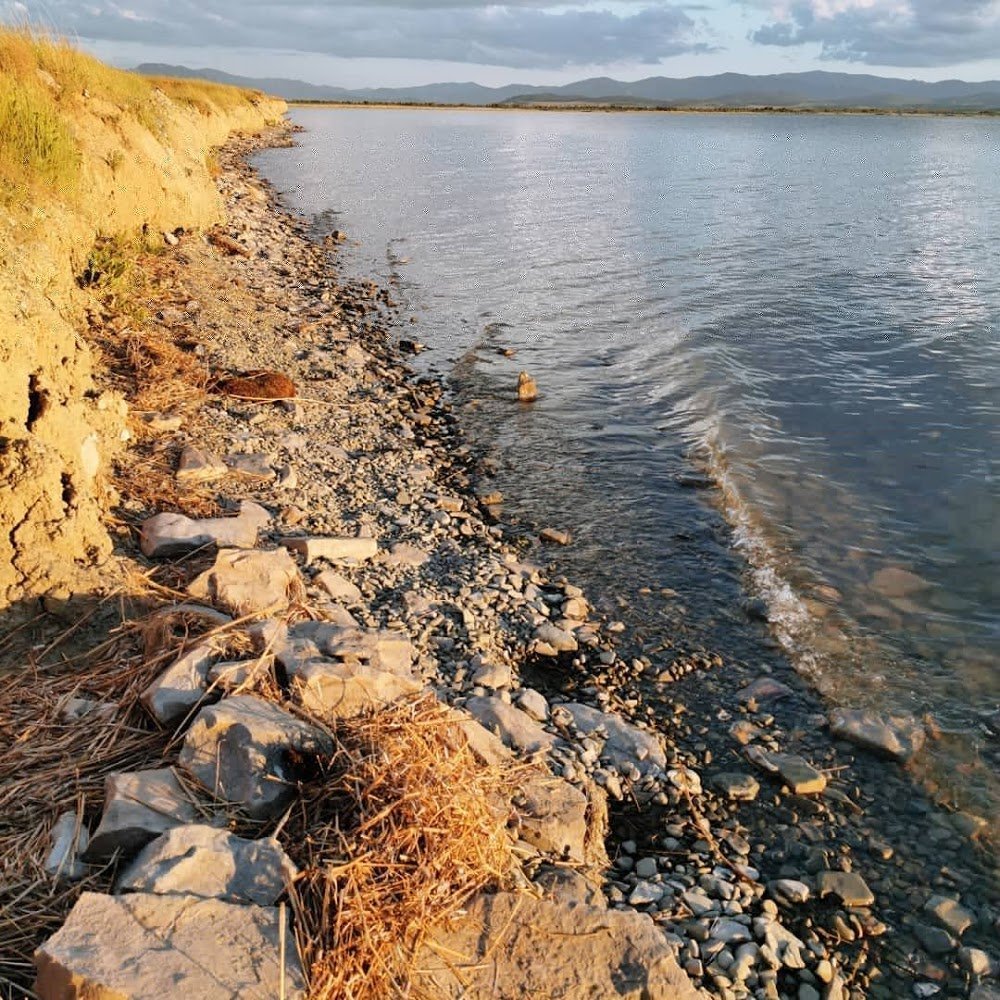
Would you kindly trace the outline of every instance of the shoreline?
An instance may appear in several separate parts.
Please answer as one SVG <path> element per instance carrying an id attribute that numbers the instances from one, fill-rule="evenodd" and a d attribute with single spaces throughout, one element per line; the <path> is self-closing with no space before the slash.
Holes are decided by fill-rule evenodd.
<path id="1" fill-rule="evenodd" d="M 262 503 L 276 514 L 267 537 L 349 535 L 376 539 L 381 555 L 373 562 L 342 570 L 358 596 L 336 598 L 306 566 L 304 582 L 312 603 L 364 627 L 402 631 L 414 645 L 420 678 L 455 708 L 477 708 L 480 720 L 523 750 L 540 740 L 562 778 L 577 788 L 596 782 L 610 795 L 614 833 L 603 889 L 613 909 L 646 911 L 676 945 L 686 971 L 714 996 L 899 996 L 917 980 L 974 995 L 975 981 L 950 945 L 944 958 L 912 957 L 915 939 L 905 920 L 935 928 L 919 897 L 927 884 L 975 909 L 976 921 L 963 943 L 987 949 L 992 921 L 1000 917 L 1000 892 L 961 850 L 934 882 L 900 845 L 874 843 L 882 830 L 857 819 L 887 789 L 904 796 L 909 779 L 855 751 L 829 748 L 796 795 L 745 759 L 744 745 L 798 754 L 807 695 L 758 686 L 757 694 L 740 699 L 730 672 L 710 657 L 653 688 L 661 693 L 657 704 L 628 650 L 631 641 L 591 613 L 585 594 L 531 560 L 558 562 L 558 555 L 505 524 L 484 470 L 437 380 L 415 378 L 393 337 L 392 289 L 344 279 L 336 264 L 335 243 L 311 244 L 304 221 L 287 213 L 244 161 L 261 142 L 232 143 L 220 159 L 228 213 L 226 232 L 250 252 L 222 258 L 187 235 L 164 255 L 170 277 L 160 315 L 176 309 L 192 289 L 202 296 L 197 309 L 170 318 L 202 349 L 199 355 L 216 371 L 281 370 L 302 388 L 296 401 L 279 406 L 213 397 L 184 413 L 182 426 L 145 442 L 171 476 L 182 443 L 234 459 L 223 479 L 199 489 L 228 508 L 245 499 Z M 715 731 L 708 736 L 665 708 L 712 673 L 732 707 L 715 702 Z M 598 731 L 587 732 L 587 713 L 572 714 L 558 705 L 582 703 L 632 719 L 622 738 L 633 751 L 613 753 Z M 875 902 L 817 897 L 855 864 L 875 890 Z M 134 529 L 156 511 L 142 494 L 124 491 L 118 518 Z M 641 738 L 660 728 L 666 755 L 662 766 L 648 767 L 650 748 Z M 741 763 L 721 771 L 711 743 L 732 743 Z M 903 890 L 883 894 L 882 884 L 901 861 Z M 176 592 L 197 565 L 170 569 Z M 960 843 L 961 834 L 943 824 L 940 845 Z M 816 758 L 827 737 L 805 744 Z M 507 717 L 512 702 L 525 710 Z"/>

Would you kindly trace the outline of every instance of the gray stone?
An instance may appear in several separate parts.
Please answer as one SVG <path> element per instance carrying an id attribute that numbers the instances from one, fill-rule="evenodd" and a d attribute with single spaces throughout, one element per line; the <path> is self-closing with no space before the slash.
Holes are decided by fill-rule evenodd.
<path id="1" fill-rule="evenodd" d="M 237 517 L 215 518 L 196 520 L 178 513 L 160 513 L 144 521 L 140 530 L 140 548 L 148 558 L 167 558 L 184 554 L 210 545 L 219 548 L 251 548 L 256 545 L 259 531 L 270 522 L 271 516 L 262 506 L 245 500 Z"/>
<path id="2" fill-rule="evenodd" d="M 255 659 L 240 661 L 224 661 L 213 664 L 209 669 L 207 677 L 210 687 L 225 692 L 231 692 L 243 686 L 253 682 L 267 673 L 270 658 L 260 657 Z"/>
<path id="3" fill-rule="evenodd" d="M 728 918 L 719 918 L 712 923 L 710 930 L 710 938 L 728 944 L 738 944 L 752 941 L 751 929 L 747 925 Z"/>
<path id="4" fill-rule="evenodd" d="M 925 949 L 932 955 L 941 955 L 953 951 L 957 945 L 956 940 L 943 928 L 922 923 L 916 922 L 913 928 L 915 935 Z"/>
<path id="5" fill-rule="evenodd" d="M 585 863 L 591 860 L 588 856 L 588 800 L 585 794 L 561 778 L 540 774 L 523 782 L 512 800 L 519 817 L 521 839 L 543 852 L 556 855 L 559 860 Z"/>
<path id="6" fill-rule="evenodd" d="M 634 887 L 628 897 L 628 904 L 634 907 L 639 907 L 646 906 L 653 903 L 657 903 L 663 896 L 665 891 L 663 886 L 646 881 L 638 881 Z"/>
<path id="7" fill-rule="evenodd" d="M 757 747 L 748 747 L 744 754 L 750 762 L 768 773 L 779 776 L 786 786 L 798 795 L 819 794 L 825 790 L 827 782 L 826 776 L 800 756 L 787 754 L 768 753 Z"/>
<path id="8" fill-rule="evenodd" d="M 936 894 L 931 896 L 924 907 L 925 912 L 932 916 L 943 927 L 959 938 L 973 924 L 975 919 L 973 914 L 962 906 L 958 900 L 942 895 Z"/>
<path id="9" fill-rule="evenodd" d="M 494 690 L 509 688 L 512 684 L 512 673 L 510 665 L 491 663 L 487 662 L 481 665 L 472 676 L 472 684 Z"/>
<path id="10" fill-rule="evenodd" d="M 44 864 L 44 869 L 47 874 L 70 881 L 76 881 L 84 877 L 87 871 L 86 865 L 80 861 L 80 857 L 87 848 L 89 841 L 89 833 L 76 812 L 68 811 L 59 816 L 50 834 L 52 845 Z"/>
<path id="11" fill-rule="evenodd" d="M 841 900 L 843 904 L 849 907 L 862 907 L 871 905 L 875 900 L 875 896 L 860 875 L 854 872 L 822 871 L 817 875 L 817 891 L 820 898 L 832 895 Z"/>
<path id="12" fill-rule="evenodd" d="M 544 722 L 548 719 L 549 711 L 549 706 L 544 696 L 534 689 L 526 688 L 517 697 L 517 706 L 538 722 Z"/>
<path id="13" fill-rule="evenodd" d="M 239 617 L 286 608 L 295 589 L 301 586 L 298 570 L 294 561 L 284 549 L 265 551 L 233 549 L 224 549 L 219 552 L 212 567 L 196 578 L 188 587 L 188 592 L 196 598 L 212 600 Z"/>
<path id="14" fill-rule="evenodd" d="M 753 776 L 748 774 L 732 772 L 723 772 L 713 776 L 712 783 L 726 798 L 736 801 L 753 801 L 759 793 L 759 784 Z"/>
<path id="15" fill-rule="evenodd" d="M 905 598 L 926 589 L 931 586 L 928 582 L 914 573 L 901 567 L 889 566 L 878 571 L 872 576 L 871 584 L 874 589 L 884 596 L 890 598 Z"/>
<path id="16" fill-rule="evenodd" d="M 666 764 L 666 757 L 662 745 L 654 735 L 639 729 L 616 716 L 579 703 L 566 703 L 553 710 L 553 720 L 557 711 L 568 713 L 574 726 L 586 736 L 594 736 L 603 731 L 606 738 L 602 754 L 610 759 L 617 770 L 634 763 L 644 775 L 654 768 L 662 770 Z"/>
<path id="17" fill-rule="evenodd" d="M 405 633 L 389 630 L 366 630 L 355 627 L 345 627 L 336 623 L 308 621 L 297 623 L 289 627 L 283 636 L 276 638 L 273 647 L 275 655 L 292 677 L 303 666 L 318 658 L 329 658 L 345 663 L 381 670 L 407 678 L 411 676 L 416 650 Z"/>
<path id="18" fill-rule="evenodd" d="M 751 701 L 762 702 L 778 701 L 793 694 L 792 688 L 769 676 L 761 676 L 737 692 L 737 697 L 740 702 L 745 704 Z"/>
<path id="19" fill-rule="evenodd" d="M 254 453 L 250 454 L 234 454 L 226 456 L 225 463 L 230 470 L 246 477 L 264 480 L 272 480 L 276 477 L 276 473 L 267 455 L 262 453 Z"/>
<path id="20" fill-rule="evenodd" d="M 329 736 L 269 702 L 249 695 L 237 695 L 201 709 L 187 733 L 179 757 L 179 763 L 216 797 L 241 805 L 252 819 L 268 819 L 280 812 L 294 796 L 295 778 L 290 751 L 306 756 L 332 753 L 332 742 Z"/>
<path id="21" fill-rule="evenodd" d="M 652 857 L 645 857 L 636 862 L 634 870 L 637 877 L 641 879 L 648 879 L 654 877 L 658 872 L 658 864 L 656 859 Z"/>
<path id="22" fill-rule="evenodd" d="M 865 749 L 879 753 L 899 761 L 906 761 L 922 748 L 926 737 L 923 727 L 912 718 L 891 717 L 884 719 L 864 711 L 838 708 L 829 713 L 829 722 L 831 734 Z"/>
<path id="23" fill-rule="evenodd" d="M 226 831 L 203 825 L 185 825 L 169 830 L 143 848 L 134 860 L 118 877 L 115 889 L 120 892 L 145 892 L 159 894 L 180 894 L 267 906 L 276 902 L 296 874 L 296 868 L 275 839 L 246 840 Z"/>
<path id="24" fill-rule="evenodd" d="M 198 819 L 198 812 L 190 797 L 184 790 L 171 768 L 132 772 L 122 772 L 109 775 L 105 781 L 105 803 L 101 820 L 84 853 L 86 861 L 105 861 L 118 851 L 127 858 L 144 845 L 172 827 L 194 822 Z"/>
<path id="25" fill-rule="evenodd" d="M 786 879 L 779 879 L 768 883 L 768 891 L 773 898 L 780 902 L 788 904 L 801 904 L 807 902 L 810 897 L 810 889 L 806 884 L 798 880 Z"/>
<path id="26" fill-rule="evenodd" d="M 982 977 L 994 974 L 1000 968 L 1000 964 L 986 952 L 978 948 L 962 946 L 958 951 L 958 958 L 961 968 L 972 975 Z"/>
<path id="27" fill-rule="evenodd" d="M 141 700 L 148 712 L 162 725 L 169 725 L 183 718 L 204 699 L 208 682 L 208 675 L 214 653 L 212 647 L 206 643 L 201 643 L 181 655 L 142 693 Z"/>
<path id="28" fill-rule="evenodd" d="M 486 729 L 496 734 L 506 746 L 516 749 L 527 755 L 547 751 L 556 743 L 556 738 L 526 713 L 496 697 L 473 697 L 466 702 L 465 707 Z"/>
<path id="29" fill-rule="evenodd" d="M 400 542 L 393 545 L 388 552 L 383 554 L 383 560 L 387 566 L 417 568 L 426 563 L 430 556 L 423 548 L 407 543 Z"/>
<path id="30" fill-rule="evenodd" d="M 280 540 L 280 544 L 303 557 L 307 565 L 317 559 L 323 559 L 332 563 L 359 563 L 372 559 L 378 552 L 377 542 L 372 538 L 350 537 L 287 537 Z"/>
<path id="31" fill-rule="evenodd" d="M 362 664 L 314 660 L 298 666 L 291 680 L 291 686 L 295 697 L 306 711 L 327 722 L 350 718 L 382 708 L 395 701 L 418 694 L 422 689 L 421 683 L 414 678 Z"/>
<path id="32" fill-rule="evenodd" d="M 348 605 L 360 604 L 362 600 L 362 594 L 359 588 L 341 575 L 333 571 L 328 570 L 320 573 L 315 579 L 316 584 L 326 591 L 329 596 L 335 600 L 340 601 Z"/>
<path id="33" fill-rule="evenodd" d="M 179 483 L 188 484 L 210 482 L 224 477 L 229 471 L 225 463 L 213 454 L 189 445 L 183 448 L 176 473 L 176 478 Z"/>
<path id="34" fill-rule="evenodd" d="M 534 634 L 535 644 L 535 649 L 540 655 L 555 656 L 563 652 L 576 652 L 579 646 L 576 639 L 571 632 L 558 628 L 549 622 L 545 622 L 536 629 Z"/>
<path id="35" fill-rule="evenodd" d="M 275 908 L 238 905 L 190 896 L 165 896 L 141 893 L 113 896 L 87 892 L 81 895 L 62 928 L 35 952 L 36 977 L 35 992 L 41 1000 L 163 1000 L 168 997 L 185 997 L 200 1000 L 231 1000 L 235 997 L 264 999 L 278 996 L 283 963 L 286 1000 L 301 1000 L 305 995 L 305 983 L 298 961 L 292 930 L 288 928 L 284 959 L 279 954 L 279 911 Z"/>

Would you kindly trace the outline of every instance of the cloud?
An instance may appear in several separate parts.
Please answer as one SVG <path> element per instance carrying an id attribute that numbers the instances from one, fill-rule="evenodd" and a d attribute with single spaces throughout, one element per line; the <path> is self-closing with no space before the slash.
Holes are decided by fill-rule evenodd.
<path id="1" fill-rule="evenodd" d="M 559 0 L 517 0 L 504 6 L 466 0 L 396 0 L 362 4 L 322 0 L 289 4 L 274 0 L 129 0 L 127 7 L 110 0 L 46 0 L 43 23 L 65 34 L 102 41 L 152 43 L 160 45 L 216 45 L 278 51 L 295 51 L 341 57 L 429 59 L 523 68 L 555 68 L 591 64 L 608 64 L 623 60 L 653 64 L 671 56 L 709 49 L 699 37 L 700 28 L 683 7 L 670 3 L 648 3 L 644 6 L 598 6 L 585 0 L 553 6 Z"/>
<path id="2" fill-rule="evenodd" d="M 951 65 L 996 57 L 1000 50 L 1000 0 L 792 0 L 771 4 L 773 19 L 751 34 L 751 40 L 763 45 L 790 46 L 816 42 L 821 48 L 821 58 L 856 62 L 884 66 L 930 67 Z"/>

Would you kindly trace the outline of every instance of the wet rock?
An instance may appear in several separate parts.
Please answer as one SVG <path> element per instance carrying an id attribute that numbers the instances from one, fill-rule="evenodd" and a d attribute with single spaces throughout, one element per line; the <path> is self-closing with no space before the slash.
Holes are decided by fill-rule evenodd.
<path id="1" fill-rule="evenodd" d="M 761 676 L 740 690 L 737 694 L 738 701 L 745 704 L 751 701 L 762 703 L 780 700 L 792 696 L 793 692 L 791 688 L 779 681 L 769 676 Z"/>
<path id="2" fill-rule="evenodd" d="M 974 915 L 962 906 L 957 900 L 940 894 L 935 894 L 930 897 L 924 906 L 924 911 L 935 919 L 937 923 L 949 931 L 959 939 L 965 932 L 974 922 Z"/>
<path id="3" fill-rule="evenodd" d="M 219 548 L 252 548 L 257 544 L 258 533 L 272 520 L 269 512 L 256 503 L 245 501 L 240 505 L 240 515 L 234 518 L 192 519 L 177 513 L 160 513 L 146 520 L 140 530 L 140 548 L 148 558 L 168 558 L 184 554 L 209 545 Z"/>
<path id="4" fill-rule="evenodd" d="M 961 947 L 958 951 L 959 964 L 962 969 L 974 976 L 983 977 L 996 974 L 1000 969 L 1000 964 L 986 952 L 980 949 L 972 947 Z"/>
<path id="5" fill-rule="evenodd" d="M 291 684 L 294 697 L 308 712 L 327 722 L 349 718 L 384 707 L 392 702 L 418 694 L 422 689 L 421 683 L 415 679 L 367 665 L 318 661 L 311 661 L 299 667 L 292 678 Z"/>
<path id="6" fill-rule="evenodd" d="M 294 796 L 297 759 L 332 752 L 332 741 L 325 733 L 270 703 L 249 695 L 237 695 L 201 709 L 186 735 L 178 762 L 211 793 L 221 799 L 241 805 L 252 819 L 268 819 L 280 812 Z"/>
<path id="7" fill-rule="evenodd" d="M 536 381 L 526 371 L 519 372 L 517 390 L 518 399 L 523 402 L 532 402 L 538 398 L 538 390 Z"/>
<path id="8" fill-rule="evenodd" d="M 34 957 L 37 973 L 35 993 L 42 1000 L 65 1000 L 74 996 L 91 1000 L 159 1000 L 166 997 L 187 997 L 202 1000 L 230 1000 L 234 997 L 275 997 L 279 995 L 280 965 L 284 964 L 286 998 L 304 998 L 306 989 L 290 931 L 284 959 L 279 955 L 279 914 L 276 908 L 238 905 L 190 896 L 165 896 L 143 893 L 113 896 L 87 892 L 82 894 L 60 930 L 40 946 Z"/>
<path id="9" fill-rule="evenodd" d="M 822 871 L 817 874 L 817 891 L 820 898 L 824 898 L 829 895 L 836 897 L 847 907 L 861 907 L 870 906 L 875 900 L 875 896 L 860 875 L 854 872 Z"/>
<path id="10" fill-rule="evenodd" d="M 644 775 L 652 769 L 663 769 L 666 765 L 666 757 L 662 746 L 657 737 L 630 724 L 618 716 L 602 712 L 584 704 L 568 703 L 558 706 L 558 711 L 569 715 L 573 725 L 585 736 L 605 735 L 605 742 L 602 752 L 616 768 L 621 769 L 634 763 Z M 553 719 L 557 713 L 553 708 Z"/>
<path id="11" fill-rule="evenodd" d="M 94 832 L 84 853 L 85 860 L 94 862 L 105 861 L 118 852 L 127 857 L 161 834 L 174 827 L 194 822 L 198 819 L 198 812 L 190 797 L 181 786 L 173 770 L 167 768 L 142 771 L 113 773 L 106 778 L 104 810 L 98 827 Z"/>
<path id="12" fill-rule="evenodd" d="M 540 539 L 544 542 L 564 546 L 568 546 L 571 542 L 571 537 L 569 533 L 565 531 L 549 527 L 541 530 L 539 534 Z"/>
<path id="13" fill-rule="evenodd" d="M 916 922 L 913 926 L 914 934 L 928 953 L 932 955 L 941 955 L 953 951 L 957 945 L 956 940 L 943 928 Z"/>
<path id="14" fill-rule="evenodd" d="M 378 551 L 377 543 L 374 538 L 351 537 L 288 537 L 280 539 L 280 544 L 303 557 L 307 565 L 320 558 L 332 563 L 360 563 L 374 558 Z"/>
<path id="15" fill-rule="evenodd" d="M 790 790 L 798 795 L 819 794 L 826 788 L 827 781 L 825 776 L 800 756 L 787 754 L 769 753 L 751 745 L 746 749 L 745 756 L 753 764 L 768 773 L 779 777 Z"/>
<path id="16" fill-rule="evenodd" d="M 924 745 L 925 731 L 916 720 L 896 717 L 883 718 L 861 710 L 836 708 L 829 715 L 830 732 L 834 737 L 848 741 L 858 746 L 887 756 L 900 761 L 906 761 Z"/>
<path id="17" fill-rule="evenodd" d="M 92 721 L 109 722 L 117 715 L 118 706 L 111 702 L 104 702 L 86 698 L 76 697 L 70 697 L 62 704 L 59 714 L 60 719 L 65 722 L 75 722 L 89 717 Z"/>
<path id="18" fill-rule="evenodd" d="M 162 725 L 168 725 L 182 719 L 204 698 L 208 682 L 208 673 L 215 653 L 210 645 L 203 643 L 184 653 L 171 665 L 143 692 L 141 699 L 145 709 Z"/>
<path id="19" fill-rule="evenodd" d="M 648 916 L 631 911 L 609 910 L 599 906 L 567 905 L 523 895 L 500 893 L 476 897 L 466 908 L 465 914 L 437 932 L 417 956 L 417 985 L 429 994 L 443 998 L 493 997 L 497 1000 L 519 1000 L 526 997 L 603 998 L 694 1000 L 699 996 L 674 959 L 672 947 Z"/>
<path id="20" fill-rule="evenodd" d="M 44 871 L 52 876 L 69 881 L 76 881 L 84 877 L 88 867 L 79 859 L 89 844 L 89 834 L 77 813 L 71 811 L 60 814 L 50 834 L 52 845 L 44 863 Z"/>
<path id="21" fill-rule="evenodd" d="M 301 585 L 297 566 L 286 550 L 280 549 L 265 551 L 233 549 L 224 549 L 219 552 L 212 567 L 192 581 L 187 592 L 196 598 L 212 600 L 238 616 L 281 610 L 288 606 L 291 596 Z"/>
<path id="22" fill-rule="evenodd" d="M 712 777 L 711 783 L 716 788 L 727 798 L 734 801 L 753 801 L 759 793 L 759 784 L 751 775 L 731 772 L 723 772 Z"/>
<path id="23" fill-rule="evenodd" d="M 183 448 L 175 475 L 178 482 L 186 485 L 209 482 L 222 478 L 229 472 L 228 467 L 215 455 L 189 445 Z"/>
<path id="24" fill-rule="evenodd" d="M 555 744 L 556 738 L 526 713 L 503 701 L 497 697 L 473 697 L 466 702 L 465 708 L 472 715 L 488 730 L 500 738 L 504 745 L 518 750 L 525 754 L 532 754 L 547 751 Z"/>
<path id="25" fill-rule="evenodd" d="M 277 841 L 272 838 L 245 840 L 226 831 L 203 825 L 184 825 L 168 831 L 147 845 L 118 877 L 115 888 L 119 892 L 143 892 L 159 894 L 179 894 L 266 906 L 276 903 L 297 871 Z"/>
<path id="26" fill-rule="evenodd" d="M 317 575 L 315 582 L 333 599 L 344 603 L 349 606 L 362 603 L 362 595 L 360 589 L 340 574 L 328 570 Z"/>
<path id="27" fill-rule="evenodd" d="M 871 582 L 872 588 L 883 596 L 890 598 L 905 598 L 929 588 L 930 584 L 918 575 L 901 567 L 891 566 L 882 568 L 873 575 Z"/>

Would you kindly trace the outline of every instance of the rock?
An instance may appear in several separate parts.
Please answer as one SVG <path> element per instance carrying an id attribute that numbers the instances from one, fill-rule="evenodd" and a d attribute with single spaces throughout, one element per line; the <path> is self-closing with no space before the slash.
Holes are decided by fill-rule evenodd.
<path id="1" fill-rule="evenodd" d="M 926 736 L 924 729 L 916 720 L 892 717 L 885 720 L 866 711 L 838 708 L 832 711 L 829 716 L 830 731 L 834 737 L 845 740 L 863 748 L 879 753 L 900 761 L 906 761 L 923 746 Z"/>
<path id="2" fill-rule="evenodd" d="M 627 998 L 631 1000 L 697 1000 L 699 995 L 676 963 L 672 949 L 665 936 L 645 914 L 577 904 L 572 906 L 510 892 L 475 897 L 458 918 L 432 933 L 430 941 L 417 954 L 416 984 L 420 993 L 442 998 L 490 997 L 494 1000 L 522 1000 L 527 997 L 559 997 L 568 1000 Z"/>
<path id="3" fill-rule="evenodd" d="M 784 904 L 801 904 L 807 902 L 810 897 L 810 889 L 806 884 L 800 881 L 791 879 L 779 879 L 769 883 L 767 889 L 772 898 Z"/>
<path id="4" fill-rule="evenodd" d="M 517 389 L 518 399 L 523 402 L 530 402 L 535 401 L 538 397 L 538 391 L 536 381 L 526 371 L 519 372 Z"/>
<path id="5" fill-rule="evenodd" d="M 241 475 L 251 478 L 265 480 L 272 480 L 276 478 L 276 473 L 268 456 L 262 453 L 254 453 L 250 454 L 236 454 L 226 455 L 225 464 L 228 469 Z"/>
<path id="6" fill-rule="evenodd" d="M 301 665 L 292 677 L 291 686 L 294 696 L 305 710 L 326 722 L 349 718 L 381 708 L 397 700 L 418 694 L 422 689 L 421 683 L 415 679 L 367 665 L 331 662 L 318 660 Z"/>
<path id="7" fill-rule="evenodd" d="M 208 675 L 214 654 L 212 647 L 206 643 L 201 643 L 183 654 L 170 666 L 143 692 L 141 699 L 145 709 L 162 725 L 169 725 L 183 718 L 204 698 L 208 682 Z"/>
<path id="8" fill-rule="evenodd" d="M 752 700 L 760 703 L 780 700 L 793 695 L 792 688 L 769 676 L 761 676 L 737 692 L 737 697 L 740 702 L 746 704 Z"/>
<path id="9" fill-rule="evenodd" d="M 341 575 L 335 572 L 328 570 L 320 573 L 315 579 L 316 584 L 326 591 L 329 596 L 335 600 L 343 602 L 349 606 L 362 603 L 362 594 L 359 588 Z"/>
<path id="10" fill-rule="evenodd" d="M 574 726 L 587 737 L 603 732 L 606 736 L 602 754 L 610 759 L 617 770 L 634 763 L 644 775 L 654 768 L 662 770 L 666 765 L 666 758 L 662 745 L 654 735 L 641 730 L 618 717 L 578 703 L 569 703 L 558 706 L 558 711 L 568 713 Z M 555 719 L 556 709 L 552 711 Z"/>
<path id="11" fill-rule="evenodd" d="M 986 952 L 980 949 L 972 947 L 961 947 L 958 951 L 959 964 L 962 969 L 974 976 L 983 977 L 994 974 L 1000 968 L 1000 964 L 996 961 Z"/>
<path id="12" fill-rule="evenodd" d="M 753 801 L 759 793 L 759 783 L 751 775 L 732 772 L 722 772 L 712 777 L 712 784 L 727 798 L 734 801 Z"/>
<path id="13" fill-rule="evenodd" d="M 259 657 L 255 659 L 240 661 L 224 661 L 213 664 L 209 669 L 207 677 L 210 688 L 225 692 L 230 692 L 259 678 L 267 672 L 270 663 L 267 658 Z"/>
<path id="14" fill-rule="evenodd" d="M 296 564 L 285 549 L 261 551 L 257 550 L 223 549 L 217 555 L 213 566 L 194 580 L 188 587 L 188 593 L 197 598 L 212 600 L 239 617 L 269 611 L 282 610 L 288 606 L 292 594 L 301 584 Z"/>
<path id="15" fill-rule="evenodd" d="M 371 538 L 349 537 L 288 537 L 280 539 L 280 544 L 303 557 L 307 565 L 320 558 L 332 563 L 357 563 L 364 562 L 374 557 L 378 551 L 377 542 Z"/>
<path id="16" fill-rule="evenodd" d="M 964 933 L 974 922 L 975 917 L 956 900 L 936 893 L 930 897 L 924 906 L 924 911 L 934 918 L 940 925 L 949 931 L 957 938 L 961 938 Z"/>
<path id="17" fill-rule="evenodd" d="M 186 896 L 163 896 L 144 893 L 114 896 L 88 892 L 82 894 L 60 930 L 40 946 L 35 955 L 37 977 L 34 989 L 40 1000 L 124 1000 L 161 1000 L 168 997 L 185 997 L 196 1000 L 230 1000 L 234 997 L 278 997 L 281 965 L 285 964 L 285 995 L 288 1000 L 305 998 L 305 984 L 297 957 L 293 934 L 288 930 L 283 964 L 279 952 L 279 912 L 276 908 L 235 905 L 218 900 Z"/>
<path id="18" fill-rule="evenodd" d="M 546 622 L 539 626 L 534 632 L 535 650 L 541 655 L 555 656 L 563 652 L 575 652 L 578 648 L 578 643 L 572 633 L 558 628 L 553 624 Z"/>
<path id="19" fill-rule="evenodd" d="M 917 922 L 913 925 L 914 934 L 926 951 L 932 955 L 942 955 L 953 951 L 957 945 L 957 941 L 943 928 Z"/>
<path id="20" fill-rule="evenodd" d="M 879 570 L 872 576 L 871 587 L 886 598 L 904 598 L 929 588 L 930 583 L 912 572 L 896 566 L 890 566 Z"/>
<path id="21" fill-rule="evenodd" d="M 540 539 L 544 542 L 564 546 L 568 546 L 572 541 L 570 533 L 564 531 L 548 527 L 541 530 L 539 534 Z"/>
<path id="22" fill-rule="evenodd" d="M 128 867 L 120 873 L 116 882 L 116 891 L 187 895 L 268 906 L 276 902 L 296 874 L 295 866 L 275 839 L 246 840 L 226 831 L 203 825 L 184 825 L 168 831 L 144 847 Z"/>
<path id="23" fill-rule="evenodd" d="M 291 676 L 295 676 L 303 665 L 321 657 L 328 657 L 347 664 L 362 665 L 410 678 L 416 651 L 406 634 L 389 630 L 365 630 L 355 627 L 347 627 L 331 622 L 300 622 L 289 627 L 284 636 L 276 639 L 272 645 L 275 655 Z"/>
<path id="24" fill-rule="evenodd" d="M 245 501 L 241 504 L 239 517 L 231 518 L 216 518 L 196 520 L 177 513 L 161 513 L 147 519 L 140 528 L 140 548 L 148 558 L 167 558 L 184 554 L 209 545 L 219 548 L 252 548 L 256 545 L 259 531 L 270 522 L 271 516 L 264 508 L 253 502 Z"/>
<path id="25" fill-rule="evenodd" d="M 750 746 L 745 751 L 745 756 L 751 763 L 770 774 L 779 776 L 786 786 L 798 795 L 819 794 L 826 788 L 827 781 L 825 776 L 800 756 L 786 754 L 768 753 L 757 747 Z"/>
<path id="26" fill-rule="evenodd" d="M 188 485 L 213 481 L 221 478 L 228 474 L 228 466 L 213 454 L 201 450 L 193 446 L 188 445 L 183 448 L 176 473 L 176 478 L 179 483 Z"/>
<path id="27" fill-rule="evenodd" d="M 77 881 L 85 876 L 87 870 L 86 865 L 79 860 L 89 843 L 89 833 L 76 812 L 68 811 L 59 816 L 50 834 L 52 845 L 44 863 L 44 870 L 49 875 L 69 881 Z"/>
<path id="28" fill-rule="evenodd" d="M 429 555 L 425 550 L 415 545 L 400 542 L 393 545 L 388 552 L 383 555 L 383 561 L 389 566 L 414 568 L 422 566 L 428 561 Z"/>
<path id="29" fill-rule="evenodd" d="M 532 754 L 547 751 L 555 744 L 556 738 L 527 714 L 497 697 L 473 697 L 466 702 L 465 707 L 486 729 L 496 734 L 506 746 L 516 749 L 525 754 Z"/>
<path id="30" fill-rule="evenodd" d="M 280 812 L 293 797 L 296 779 L 295 768 L 300 757 L 332 753 L 332 740 L 324 733 L 271 703 L 249 695 L 237 695 L 201 709 L 187 733 L 179 757 L 179 764 L 217 798 L 241 805 L 252 819 L 268 819 Z"/>
<path id="31" fill-rule="evenodd" d="M 560 860 L 584 864 L 591 860 L 588 850 L 588 800 L 585 794 L 561 778 L 540 774 L 523 782 L 514 797 L 513 804 L 519 816 L 521 839 L 545 853 L 554 854 Z"/>
<path id="32" fill-rule="evenodd" d="M 723 942 L 729 945 L 750 942 L 753 936 L 750 927 L 737 921 L 726 918 L 719 918 L 712 922 L 710 930 L 710 939 Z"/>
<path id="33" fill-rule="evenodd" d="M 543 889 L 546 897 L 563 906 L 573 906 L 582 904 L 607 910 L 607 902 L 599 884 L 577 870 L 567 867 L 542 865 L 533 879 L 534 883 Z"/>
<path id="34" fill-rule="evenodd" d="M 639 879 L 649 879 L 654 877 L 658 872 L 658 865 L 656 859 L 651 857 L 645 857 L 636 862 L 634 870 L 636 875 Z"/>
<path id="35" fill-rule="evenodd" d="M 663 886 L 644 881 L 638 881 L 627 898 L 630 906 L 637 907 L 641 907 L 656 903 L 663 897 L 665 891 Z"/>
<path id="36" fill-rule="evenodd" d="M 109 722 L 117 715 L 118 706 L 113 703 L 78 697 L 71 697 L 66 699 L 60 707 L 59 716 L 63 722 L 75 722 L 89 717 L 94 722 Z"/>
<path id="37" fill-rule="evenodd" d="M 105 802 L 101 820 L 84 853 L 86 861 L 99 862 L 111 858 L 117 851 L 127 857 L 164 832 L 174 827 L 194 822 L 199 818 L 195 805 L 180 784 L 173 770 L 167 768 L 142 771 L 113 773 L 105 779 Z"/>
<path id="38" fill-rule="evenodd" d="M 817 874 L 817 891 L 820 898 L 832 895 L 841 900 L 844 905 L 850 907 L 861 907 L 870 906 L 875 900 L 875 896 L 859 874 L 854 872 L 822 871 Z"/>

